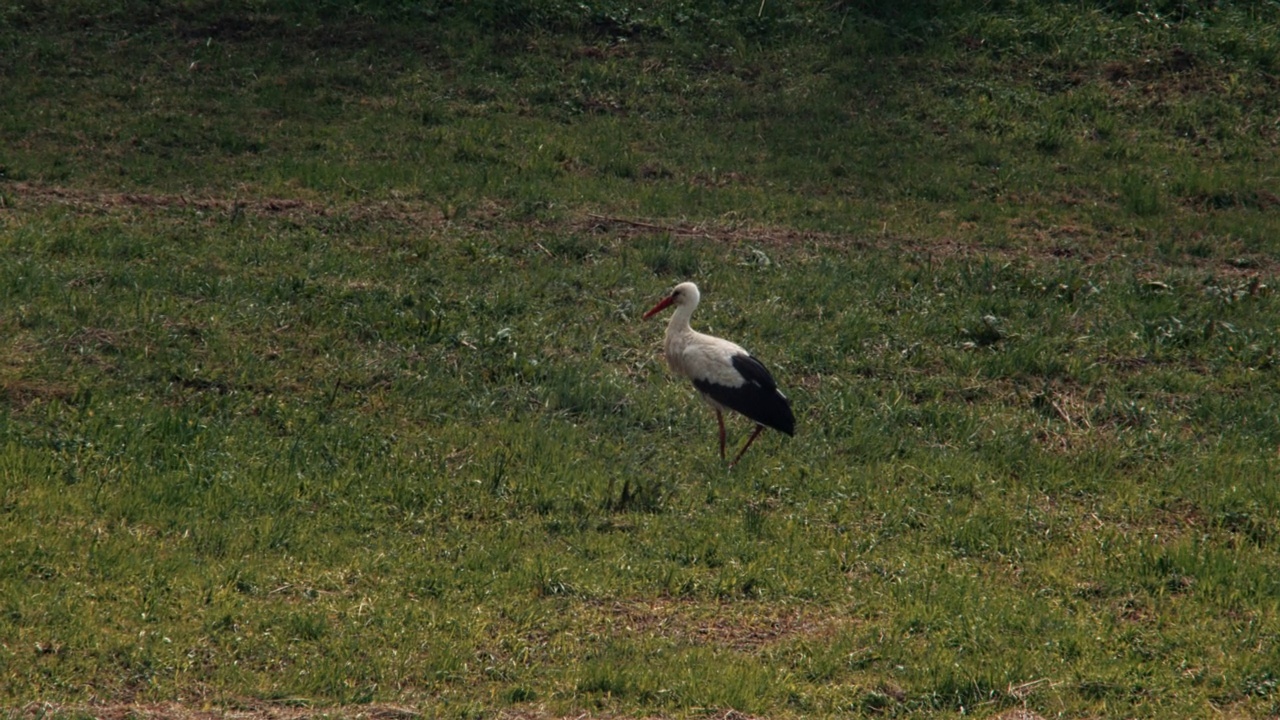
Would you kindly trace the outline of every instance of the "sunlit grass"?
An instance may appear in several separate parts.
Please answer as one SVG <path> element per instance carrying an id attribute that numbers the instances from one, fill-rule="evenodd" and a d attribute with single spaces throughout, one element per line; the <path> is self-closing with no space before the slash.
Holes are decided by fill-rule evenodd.
<path id="1" fill-rule="evenodd" d="M 815 6 L 711 24 L 702 4 L 637 8 L 478 3 L 467 15 L 425 18 L 398 6 L 146 10 L 169 19 L 151 24 L 114 10 L 83 26 L 86 3 L 8 9 L 1 133 L 11 149 L 0 161 L 0 706 L 179 701 L 192 707 L 406 705 L 431 716 L 744 713 L 767 717 L 990 715 L 1023 706 L 1042 715 L 1177 717 L 1274 714 L 1280 515 L 1275 482 L 1280 406 L 1276 384 L 1275 112 L 1273 15 L 1146 8 L 1063 10 L 1048 5 L 971 15 Z M 704 288 L 696 327 L 738 340 L 768 362 L 797 408 L 797 437 L 766 434 L 732 473 L 717 457 L 714 416 L 659 360 L 662 326 L 639 315 L 683 278 Z M 471 23 L 493 31 L 469 46 Z"/>

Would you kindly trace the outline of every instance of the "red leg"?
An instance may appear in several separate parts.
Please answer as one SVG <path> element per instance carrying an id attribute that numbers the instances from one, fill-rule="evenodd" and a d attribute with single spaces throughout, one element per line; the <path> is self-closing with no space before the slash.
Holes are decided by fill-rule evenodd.
<path id="1" fill-rule="evenodd" d="M 733 461 L 729 465 L 730 468 L 734 467 L 749 447 L 765 428 L 763 425 L 758 424 L 743 447 Z"/>
<path id="2" fill-rule="evenodd" d="M 715 411 L 719 427 L 719 442 L 721 459 L 724 460 L 726 452 L 726 430 L 722 412 L 719 408 L 713 408 Z"/>

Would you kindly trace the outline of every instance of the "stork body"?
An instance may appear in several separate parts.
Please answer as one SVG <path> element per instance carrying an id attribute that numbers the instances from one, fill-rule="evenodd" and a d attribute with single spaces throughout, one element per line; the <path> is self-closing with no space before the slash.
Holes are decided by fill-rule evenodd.
<path id="1" fill-rule="evenodd" d="M 723 411 L 727 409 L 740 413 L 756 423 L 755 429 L 730 465 L 734 466 L 766 426 L 790 435 L 794 435 L 794 417 L 788 400 L 778 389 L 774 379 L 766 367 L 742 347 L 727 340 L 694 331 L 690 324 L 691 317 L 700 300 L 700 293 L 696 285 L 689 281 L 676 286 L 672 292 L 644 315 L 646 319 L 671 305 L 676 307 L 667 327 L 664 343 L 664 353 L 669 366 L 675 373 L 689 378 L 695 387 L 715 411 L 719 427 L 720 455 L 725 458 L 726 435 Z"/>

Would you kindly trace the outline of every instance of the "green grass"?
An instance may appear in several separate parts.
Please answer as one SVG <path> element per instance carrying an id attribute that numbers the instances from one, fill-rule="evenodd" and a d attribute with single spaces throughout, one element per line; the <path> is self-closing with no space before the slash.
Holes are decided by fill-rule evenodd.
<path id="1" fill-rule="evenodd" d="M 1045 717 L 1252 717 L 1280 713 L 1275 639 L 1280 630 L 1280 389 L 1277 385 L 1277 10 L 1273 3 L 993 3 L 979 11 L 940 1 L 911 10 L 872 3 L 655 3 L 287 4 L 80 2 L 15 2 L 0 16 L 0 450 L 0 708 L 74 717 L 101 705 L 290 709 L 350 715 L 391 705 L 431 716 L 707 716 L 732 710 L 759 717 L 996 715 L 1022 707 Z M 797 408 L 797 437 L 766 434 L 732 473 L 718 460 L 712 415 L 660 362 L 661 322 L 638 319 L 676 280 L 703 287 L 696 327 L 741 341 L 768 362 Z"/>

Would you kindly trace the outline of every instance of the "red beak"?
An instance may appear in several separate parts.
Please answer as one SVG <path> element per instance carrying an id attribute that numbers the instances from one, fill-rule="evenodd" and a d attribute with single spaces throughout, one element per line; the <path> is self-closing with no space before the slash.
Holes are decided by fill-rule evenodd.
<path id="1" fill-rule="evenodd" d="M 668 296 L 661 301 L 643 315 L 643 319 L 647 319 L 664 309 L 672 304 L 674 300 L 674 296 Z"/>

